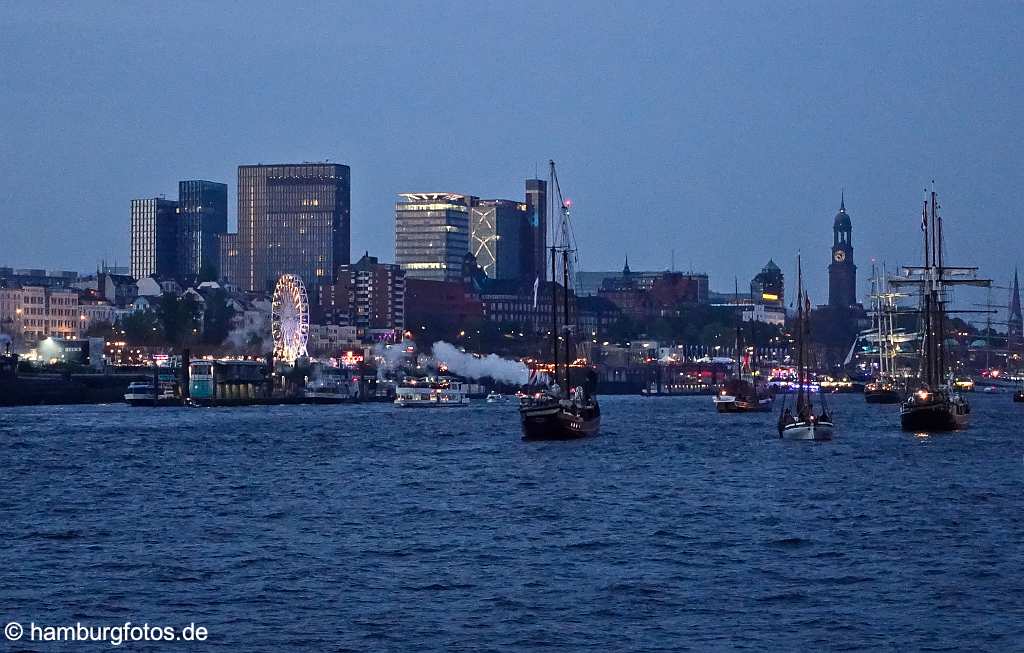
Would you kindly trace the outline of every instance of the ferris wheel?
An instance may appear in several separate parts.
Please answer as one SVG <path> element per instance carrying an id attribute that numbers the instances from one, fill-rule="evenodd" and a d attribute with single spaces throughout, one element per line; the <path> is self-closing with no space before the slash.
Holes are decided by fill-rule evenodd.
<path id="1" fill-rule="evenodd" d="M 307 294 L 300 276 L 292 274 L 284 274 L 278 280 L 273 294 L 272 305 L 272 332 L 274 347 L 274 357 L 292 364 L 298 358 L 307 354 L 307 344 L 309 329 L 309 307 Z"/>

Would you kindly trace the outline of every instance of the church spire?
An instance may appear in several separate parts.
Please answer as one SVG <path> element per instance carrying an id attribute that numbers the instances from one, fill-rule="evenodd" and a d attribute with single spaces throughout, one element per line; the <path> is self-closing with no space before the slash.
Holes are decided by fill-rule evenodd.
<path id="1" fill-rule="evenodd" d="M 1013 285 L 1011 298 L 1010 313 L 1010 317 L 1011 321 L 1022 321 L 1022 316 L 1020 294 L 1017 269 L 1015 268 Z"/>
<path id="2" fill-rule="evenodd" d="M 623 270 L 623 275 L 627 275 L 631 274 L 631 272 L 628 261 L 628 253 L 625 257 L 625 262 Z"/>
<path id="3" fill-rule="evenodd" d="M 845 189 L 844 187 L 841 191 L 841 201 L 840 212 L 845 212 Z"/>

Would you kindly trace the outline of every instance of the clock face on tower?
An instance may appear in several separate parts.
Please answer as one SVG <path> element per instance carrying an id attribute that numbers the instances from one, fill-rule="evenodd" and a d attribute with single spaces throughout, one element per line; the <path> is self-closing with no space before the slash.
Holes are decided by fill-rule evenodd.
<path id="1" fill-rule="evenodd" d="M 846 259 L 845 251 L 839 250 L 834 253 L 834 258 L 835 262 L 842 262 Z"/>

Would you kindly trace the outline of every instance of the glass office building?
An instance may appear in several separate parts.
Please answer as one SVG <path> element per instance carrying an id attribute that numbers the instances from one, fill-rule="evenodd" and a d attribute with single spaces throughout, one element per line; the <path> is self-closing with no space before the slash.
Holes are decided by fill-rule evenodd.
<path id="1" fill-rule="evenodd" d="M 160 277 L 174 277 L 178 271 L 177 254 L 177 215 L 178 203 L 164 198 L 149 198 L 131 200 L 131 275 L 137 279 L 155 274 Z"/>
<path id="2" fill-rule="evenodd" d="M 203 180 L 179 181 L 178 212 L 178 277 L 183 280 L 191 280 L 198 276 L 203 269 L 207 268 L 215 272 L 219 270 L 219 237 L 227 231 L 227 185 Z"/>
<path id="3" fill-rule="evenodd" d="M 532 258 L 524 256 L 526 240 L 530 238 L 530 216 L 527 204 L 520 202 L 500 200 L 482 200 L 472 207 L 470 215 L 470 250 L 476 259 L 477 263 L 491 279 L 520 279 L 533 268 Z"/>
<path id="4" fill-rule="evenodd" d="M 245 290 L 261 292 L 271 290 L 279 276 L 286 273 L 299 274 L 312 290 L 324 283 L 334 283 L 338 266 L 350 263 L 350 166 L 330 163 L 304 163 L 300 164 L 245 165 L 238 168 L 238 231 L 236 236 L 227 236 L 221 251 L 233 260 L 222 262 L 222 274 L 228 281 Z"/>
<path id="5" fill-rule="evenodd" d="M 406 193 L 399 195 L 400 200 L 396 205 L 396 263 L 400 265 L 408 278 L 415 278 L 442 281 L 453 281 L 462 279 L 463 260 L 469 251 L 469 233 L 470 209 L 478 203 L 478 197 L 449 193 Z"/>

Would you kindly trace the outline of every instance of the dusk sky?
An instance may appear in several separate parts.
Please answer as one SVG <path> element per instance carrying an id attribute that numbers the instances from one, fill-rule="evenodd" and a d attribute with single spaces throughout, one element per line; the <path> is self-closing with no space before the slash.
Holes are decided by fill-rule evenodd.
<path id="1" fill-rule="evenodd" d="M 582 269 L 618 269 L 627 253 L 632 269 L 667 269 L 673 248 L 677 268 L 708 272 L 713 290 L 731 289 L 736 274 L 742 286 L 771 257 L 792 281 L 795 254 L 802 249 L 814 303 L 825 302 L 832 222 L 844 187 L 863 296 L 872 257 L 894 264 L 917 262 L 922 191 L 934 179 L 943 205 L 950 261 L 977 265 L 1003 285 L 1019 261 L 1024 139 L 1024 5 L 1017 3 L 812 3 L 548 2 L 502 3 L 167 3 L 133 4 L 0 2 L 0 265 L 93 271 L 99 259 L 128 264 L 130 199 L 175 194 L 179 178 L 227 182 L 233 231 L 237 165 L 328 160 L 352 166 L 352 258 L 366 251 L 392 262 L 395 193 L 411 191 L 454 191 L 488 197 L 521 198 L 524 179 L 556 159 L 563 190 L 575 201 Z"/>

